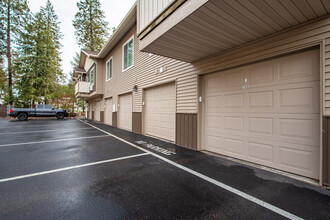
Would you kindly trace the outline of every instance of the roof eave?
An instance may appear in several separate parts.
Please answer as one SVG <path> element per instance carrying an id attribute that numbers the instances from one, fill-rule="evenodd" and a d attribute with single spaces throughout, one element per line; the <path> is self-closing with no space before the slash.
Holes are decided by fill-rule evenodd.
<path id="1" fill-rule="evenodd" d="M 122 21 L 116 30 L 105 45 L 101 50 L 98 55 L 97 58 L 103 58 L 108 55 L 108 54 L 113 48 L 123 37 L 132 26 L 136 23 L 137 3 L 135 3 Z"/>

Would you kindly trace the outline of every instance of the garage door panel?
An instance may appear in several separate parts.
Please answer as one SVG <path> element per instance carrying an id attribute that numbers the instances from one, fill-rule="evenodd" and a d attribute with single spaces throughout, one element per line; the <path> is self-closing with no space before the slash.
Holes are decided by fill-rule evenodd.
<path id="1" fill-rule="evenodd" d="M 273 136 L 274 136 L 274 127 L 275 129 L 274 118 L 272 117 L 265 117 L 259 116 L 257 117 L 247 117 L 247 131 L 250 136 L 261 135 L 263 136 L 261 137 L 267 138 Z"/>
<path id="2" fill-rule="evenodd" d="M 238 156 L 240 157 L 244 155 L 244 140 L 242 139 L 231 137 L 224 137 L 223 139 L 223 143 L 225 151 L 226 154 Z"/>
<path id="3" fill-rule="evenodd" d="M 236 111 L 234 112 L 240 111 L 238 112 L 243 112 L 244 110 L 244 93 L 233 93 L 229 94 L 225 94 L 224 97 L 224 111 L 229 112 Z"/>
<path id="4" fill-rule="evenodd" d="M 279 80 L 286 80 L 293 79 L 296 81 L 308 80 L 309 81 L 317 79 L 319 79 L 315 73 L 314 69 L 315 67 L 315 59 L 318 55 L 314 53 L 306 53 L 308 54 L 303 54 L 289 57 L 286 59 L 282 59 L 278 62 L 279 70 L 279 75 L 278 73 Z"/>
<path id="5" fill-rule="evenodd" d="M 305 112 L 310 113 L 314 113 L 319 114 L 320 105 L 318 100 L 320 100 L 320 95 L 319 82 L 318 82 L 305 83 L 293 85 L 284 86 L 279 89 L 279 109 L 281 112 L 294 113 L 303 113 Z"/>
<path id="6" fill-rule="evenodd" d="M 282 117 L 278 119 L 278 136 L 280 140 L 292 143 L 307 144 L 314 146 L 320 146 L 319 134 L 320 135 L 319 131 L 320 127 L 320 119 L 318 115 L 299 115 L 291 116 L 287 115 L 286 117 Z"/>
<path id="7" fill-rule="evenodd" d="M 315 50 L 242 67 L 232 71 L 224 71 L 220 73 L 203 76 L 205 101 L 203 107 L 204 134 L 203 139 L 204 149 L 248 161 L 280 169 L 317 179 L 319 175 L 320 118 L 320 89 L 319 74 L 318 51 Z M 228 82 L 233 86 L 226 87 L 223 82 Z M 232 77 L 226 76 L 235 73 Z M 237 90 L 231 90 L 236 86 Z M 219 82 L 219 87 L 215 86 Z"/>
<path id="8" fill-rule="evenodd" d="M 250 86 L 256 86 L 260 85 L 264 86 L 266 84 L 272 84 L 272 83 L 275 79 L 276 68 L 274 68 L 273 63 L 269 62 L 262 65 L 259 64 L 251 66 L 247 72 L 248 72 L 247 78 Z"/>
<path id="9" fill-rule="evenodd" d="M 242 116 L 228 116 L 224 117 L 224 129 L 228 131 L 232 131 L 236 132 L 236 131 L 240 132 L 240 133 L 244 131 L 244 117 Z"/>
<path id="10" fill-rule="evenodd" d="M 112 115 L 113 105 L 112 98 L 108 99 L 106 99 L 105 102 L 106 109 L 105 110 L 105 123 L 109 125 L 112 125 Z"/>
<path id="11" fill-rule="evenodd" d="M 267 90 L 253 90 L 249 92 L 247 92 L 247 107 L 249 112 L 274 112 L 275 110 L 275 104 L 276 92 L 272 90 Z"/>
<path id="12" fill-rule="evenodd" d="M 144 132 L 145 134 L 161 138 L 172 141 L 176 140 L 175 139 L 175 109 L 176 105 L 175 92 L 175 87 L 174 83 L 170 83 L 172 84 L 163 85 L 148 89 L 145 92 L 144 120 Z"/>
<path id="13" fill-rule="evenodd" d="M 235 90 L 241 87 L 241 86 L 244 82 L 245 79 L 243 70 L 241 69 L 237 69 L 230 71 L 230 74 L 228 74 L 224 75 L 224 89 L 228 90 L 229 89 L 235 89 Z"/>
<path id="14" fill-rule="evenodd" d="M 279 145 L 278 149 L 279 149 L 278 159 L 279 169 L 290 171 L 288 172 L 298 173 L 302 175 L 311 177 L 317 179 L 319 178 L 319 148 L 302 145 L 288 144 L 284 143 Z"/>
<path id="15" fill-rule="evenodd" d="M 247 143 L 248 151 L 248 158 L 250 158 L 250 160 L 257 163 L 261 163 L 266 164 L 269 166 L 273 166 L 274 156 L 274 146 L 270 144 L 268 143 L 270 142 L 257 142 L 253 141 Z"/>

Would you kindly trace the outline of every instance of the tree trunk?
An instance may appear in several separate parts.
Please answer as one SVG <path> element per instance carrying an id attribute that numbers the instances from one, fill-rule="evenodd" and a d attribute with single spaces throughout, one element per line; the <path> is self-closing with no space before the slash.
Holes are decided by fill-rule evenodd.
<path id="1" fill-rule="evenodd" d="M 10 20 L 11 22 L 10 14 L 10 10 L 11 0 L 8 0 L 7 7 L 7 52 L 8 70 L 8 82 L 9 90 L 8 88 L 9 94 L 8 93 L 9 99 L 9 104 L 11 105 L 13 104 L 12 95 L 12 63 L 11 46 L 11 39 L 10 34 L 11 30 L 10 25 L 11 25 Z"/>
<path id="2" fill-rule="evenodd" d="M 92 19 L 93 21 L 92 14 L 92 2 L 90 2 L 89 9 L 89 13 L 90 17 L 89 15 L 90 23 L 90 31 L 91 43 L 90 50 L 95 51 L 94 44 L 93 34 L 93 30 Z"/>

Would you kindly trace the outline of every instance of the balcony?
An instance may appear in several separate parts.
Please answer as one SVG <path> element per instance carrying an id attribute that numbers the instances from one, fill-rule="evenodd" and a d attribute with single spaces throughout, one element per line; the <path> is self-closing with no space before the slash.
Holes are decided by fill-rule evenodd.
<path id="1" fill-rule="evenodd" d="M 77 99 L 79 99 L 83 100 L 90 97 L 90 82 L 82 81 L 77 81 L 75 85 L 75 95 Z"/>
<path id="2" fill-rule="evenodd" d="M 140 42 L 139 46 L 142 51 L 177 59 L 188 62 L 194 62 L 219 53 L 231 50 L 282 31 L 289 29 L 330 14 L 330 4 L 325 4 L 320 0 L 313 0 L 312 4 L 305 1 L 298 1 L 299 5 L 293 1 L 263 1 L 201 0 L 197 1 L 191 0 L 161 0 L 161 5 L 156 4 L 157 1 L 138 0 L 138 35 Z"/>

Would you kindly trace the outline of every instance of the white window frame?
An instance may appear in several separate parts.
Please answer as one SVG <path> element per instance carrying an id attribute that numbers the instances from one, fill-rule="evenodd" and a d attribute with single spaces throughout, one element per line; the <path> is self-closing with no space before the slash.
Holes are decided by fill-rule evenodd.
<path id="1" fill-rule="evenodd" d="M 110 57 L 108 61 L 106 63 L 106 81 L 108 81 L 112 79 L 113 77 L 113 57 Z M 111 77 L 108 78 L 107 66 L 110 61 L 112 62 L 111 69 Z"/>
<path id="2" fill-rule="evenodd" d="M 131 37 L 123 44 L 122 49 L 122 72 L 123 72 L 129 69 L 134 66 L 134 35 Z M 133 42 L 133 48 L 132 61 L 132 65 L 128 67 L 125 69 L 124 68 L 124 50 L 125 46 L 132 40 Z"/>
<path id="3" fill-rule="evenodd" d="M 94 85 L 95 83 L 95 77 L 96 71 L 95 70 L 95 66 L 93 67 L 92 68 L 89 74 L 90 78 L 89 76 L 90 84 L 90 85 Z M 93 84 L 91 81 L 91 77 L 92 79 L 91 74 L 93 71 Z"/>

